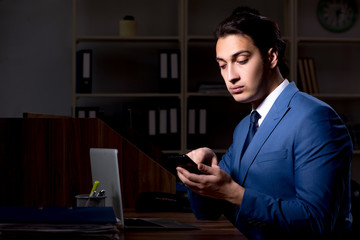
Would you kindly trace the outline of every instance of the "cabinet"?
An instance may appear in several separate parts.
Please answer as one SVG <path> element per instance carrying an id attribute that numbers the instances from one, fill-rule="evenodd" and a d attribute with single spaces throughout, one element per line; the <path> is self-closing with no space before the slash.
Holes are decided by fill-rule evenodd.
<path id="1" fill-rule="evenodd" d="M 260 13 L 273 19 L 277 22 L 287 43 L 287 58 L 290 68 L 289 80 L 298 82 L 298 74 L 297 59 L 303 57 L 312 57 L 315 61 L 319 91 L 315 96 L 329 103 L 354 126 L 360 122 L 360 112 L 356 109 L 360 102 L 360 70 L 357 55 L 360 51 L 360 20 L 351 29 L 343 33 L 331 33 L 322 28 L 316 17 L 317 1 L 307 0 L 276 0 L 272 1 L 260 0 L 245 0 L 240 2 L 233 0 L 212 1 L 204 0 L 156 0 L 116 1 L 74 0 L 74 63 L 76 51 L 82 49 L 93 49 L 93 89 L 91 93 L 76 93 L 76 74 L 74 73 L 74 89 L 73 96 L 74 116 L 76 107 L 96 106 L 115 122 L 124 124 L 128 121 L 144 135 L 148 135 L 149 121 L 148 110 L 176 109 L 177 117 L 177 132 L 170 136 L 150 136 L 159 147 L 167 152 L 184 152 L 200 146 L 208 146 L 220 153 L 225 152 L 232 140 L 232 133 L 235 126 L 250 110 L 250 106 L 243 104 L 237 104 L 227 92 L 220 89 L 213 90 L 198 90 L 204 86 L 223 85 L 215 58 L 215 41 L 212 36 L 215 26 L 236 7 L 245 6 L 257 9 Z M 163 91 L 159 79 L 159 50 L 178 50 L 180 56 L 179 63 L 179 92 Z M 119 20 L 126 15 L 133 15 L 138 23 L 138 34 L 134 37 L 119 37 Z M 123 120 L 123 115 L 128 115 L 127 120 Z"/>

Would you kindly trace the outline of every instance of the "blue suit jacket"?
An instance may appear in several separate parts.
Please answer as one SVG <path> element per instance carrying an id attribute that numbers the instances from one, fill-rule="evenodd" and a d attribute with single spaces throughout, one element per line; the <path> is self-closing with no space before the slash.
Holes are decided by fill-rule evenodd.
<path id="1" fill-rule="evenodd" d="M 279 96 L 253 138 L 241 160 L 241 152 L 247 134 L 249 123 L 249 116 L 245 117 L 238 125 L 234 132 L 232 145 L 219 163 L 220 167 L 232 176 L 234 180 L 245 188 L 245 193 L 240 208 L 225 202 L 203 197 L 188 191 L 191 205 L 196 216 L 200 219 L 216 218 L 224 213 L 241 232 L 251 239 L 277 239 L 281 236 L 291 237 L 303 235 L 308 236 L 322 236 L 326 234 L 340 234 L 351 226 L 350 201 L 350 163 L 352 156 L 352 143 L 346 127 L 333 109 L 326 104 L 319 100 L 299 91 L 294 83 L 290 83 Z"/>

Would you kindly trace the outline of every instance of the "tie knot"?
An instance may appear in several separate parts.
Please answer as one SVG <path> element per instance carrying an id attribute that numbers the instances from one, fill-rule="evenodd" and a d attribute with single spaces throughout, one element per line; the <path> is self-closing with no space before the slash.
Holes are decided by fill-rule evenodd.
<path id="1" fill-rule="evenodd" d="M 257 111 L 253 111 L 250 116 L 250 122 L 253 123 L 257 123 L 261 116 L 260 115 Z"/>

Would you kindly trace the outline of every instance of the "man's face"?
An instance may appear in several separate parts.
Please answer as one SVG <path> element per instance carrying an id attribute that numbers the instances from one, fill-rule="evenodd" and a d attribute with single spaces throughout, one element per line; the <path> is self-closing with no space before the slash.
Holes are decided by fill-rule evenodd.
<path id="1" fill-rule="evenodd" d="M 267 77 L 269 68 L 265 64 L 258 48 L 253 43 L 252 39 L 246 35 L 239 35 L 230 35 L 218 39 L 216 46 L 216 55 L 222 76 L 226 84 L 228 90 L 237 102 L 247 103 L 250 102 L 256 107 L 262 102 L 269 92 L 268 81 Z"/>

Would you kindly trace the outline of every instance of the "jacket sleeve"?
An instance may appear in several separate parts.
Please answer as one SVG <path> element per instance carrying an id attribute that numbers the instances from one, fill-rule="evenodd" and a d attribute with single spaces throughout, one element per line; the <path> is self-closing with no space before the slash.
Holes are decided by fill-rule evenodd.
<path id="1" fill-rule="evenodd" d="M 215 220 L 219 218 L 223 213 L 222 201 L 215 199 L 207 197 L 205 197 L 195 193 L 189 189 L 188 190 L 188 197 L 190 201 L 190 205 L 193 212 L 196 218 L 200 220 Z"/>
<path id="2" fill-rule="evenodd" d="M 230 221 L 234 223 L 235 219 L 235 212 L 234 208 L 237 209 L 233 205 L 229 203 L 222 200 L 215 199 L 207 197 L 205 197 L 195 193 L 188 188 L 188 196 L 192 210 L 197 219 L 202 220 L 211 220 L 218 219 L 221 215 L 225 215 Z M 233 147 L 231 145 L 228 151 L 224 156 L 220 162 L 219 165 L 223 170 L 229 173 L 232 159 L 231 157 Z M 225 155 L 227 156 L 225 159 Z"/>

